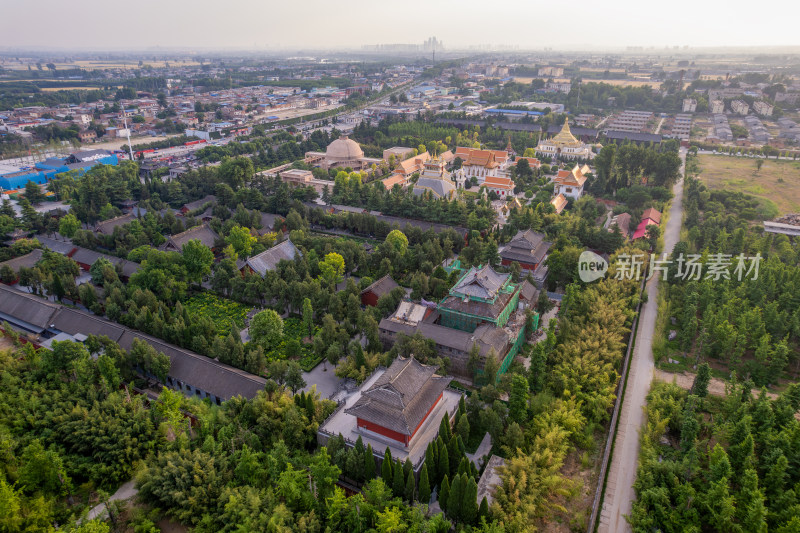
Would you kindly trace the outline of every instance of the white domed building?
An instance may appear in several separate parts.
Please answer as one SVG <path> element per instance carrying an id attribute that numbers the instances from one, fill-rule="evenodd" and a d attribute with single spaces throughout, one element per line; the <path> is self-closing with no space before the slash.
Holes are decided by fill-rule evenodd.
<path id="1" fill-rule="evenodd" d="M 322 168 L 326 169 L 337 167 L 343 168 L 348 167 L 354 170 L 359 170 L 369 168 L 373 163 L 379 165 L 383 160 L 379 158 L 366 158 L 359 144 L 345 135 L 343 135 L 329 144 L 325 152 L 306 152 L 306 159 L 315 161 Z"/>

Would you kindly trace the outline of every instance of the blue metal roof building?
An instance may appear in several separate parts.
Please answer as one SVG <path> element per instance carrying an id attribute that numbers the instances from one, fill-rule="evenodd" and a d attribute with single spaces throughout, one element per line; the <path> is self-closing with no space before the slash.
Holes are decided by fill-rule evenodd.
<path id="1" fill-rule="evenodd" d="M 498 109 L 494 108 L 484 110 L 484 113 L 489 114 L 507 115 L 528 116 L 540 116 L 544 114 L 539 111 L 514 110 L 510 109 Z"/>
<path id="2" fill-rule="evenodd" d="M 91 150 L 74 153 L 66 158 L 51 158 L 37 163 L 33 169 L 16 171 L 0 175 L 0 190 L 12 190 L 22 188 L 30 181 L 42 185 L 54 179 L 60 174 L 75 170 L 80 175 L 84 174 L 88 169 L 98 164 L 107 164 L 115 166 L 119 163 L 118 158 L 115 154 L 102 150 Z"/>

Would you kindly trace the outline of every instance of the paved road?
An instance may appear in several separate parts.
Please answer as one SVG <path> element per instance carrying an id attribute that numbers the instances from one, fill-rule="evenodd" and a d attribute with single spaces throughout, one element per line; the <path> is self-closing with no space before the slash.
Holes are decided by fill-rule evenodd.
<path id="1" fill-rule="evenodd" d="M 640 430 L 645 422 L 643 407 L 653 378 L 654 365 L 652 349 L 652 343 L 657 315 L 658 276 L 654 276 L 646 285 L 648 300 L 642 307 L 633 356 L 630 365 L 624 401 L 621 409 L 618 432 L 615 438 L 613 457 L 609 471 L 605 496 L 598 529 L 598 533 L 613 533 L 632 531 L 624 517 L 630 513 L 635 495 L 633 485 L 637 473 Z M 679 238 L 683 211 L 682 201 L 683 191 L 683 178 L 673 186 L 674 197 L 664 235 L 665 251 L 669 252 L 673 249 Z M 683 176 L 686 152 L 681 150 L 682 165 L 680 170 Z"/>

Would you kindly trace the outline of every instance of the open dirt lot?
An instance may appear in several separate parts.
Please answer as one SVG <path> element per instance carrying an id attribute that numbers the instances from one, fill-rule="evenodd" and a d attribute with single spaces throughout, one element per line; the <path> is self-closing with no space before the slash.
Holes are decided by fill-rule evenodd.
<path id="1" fill-rule="evenodd" d="M 774 204 L 781 214 L 800 212 L 800 162 L 770 159 L 764 160 L 762 168 L 757 172 L 755 159 L 720 155 L 700 154 L 698 158 L 702 170 L 700 178 L 710 189 L 722 189 L 747 193 Z"/>

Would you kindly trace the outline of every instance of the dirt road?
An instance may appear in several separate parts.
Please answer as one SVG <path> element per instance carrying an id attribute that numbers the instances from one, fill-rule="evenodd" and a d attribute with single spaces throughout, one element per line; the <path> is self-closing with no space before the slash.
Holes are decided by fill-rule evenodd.
<path id="1" fill-rule="evenodd" d="M 649 392 L 654 370 L 652 345 L 657 315 L 657 301 L 659 276 L 654 276 L 646 285 L 648 300 L 642 307 L 632 360 L 630 366 L 623 404 L 621 409 L 617 434 L 614 443 L 614 449 L 598 529 L 598 533 L 616 533 L 631 530 L 625 518 L 630 512 L 635 495 L 633 487 L 638 465 L 639 433 L 645 421 L 643 409 L 646 397 Z M 682 200 L 683 192 L 683 178 L 673 186 L 673 199 L 664 235 L 664 250 L 670 253 L 679 239 L 683 210 Z M 681 177 L 684 173 L 686 152 L 681 150 Z"/>
<path id="2" fill-rule="evenodd" d="M 694 382 L 696 375 L 688 372 L 674 373 L 658 369 L 655 369 L 654 376 L 657 380 L 669 383 L 673 383 L 686 390 L 690 390 Z M 708 388 L 708 393 L 713 396 L 724 397 L 726 393 L 726 382 L 718 378 L 711 378 Z M 778 398 L 779 394 L 772 392 L 767 392 L 766 395 L 769 399 L 774 400 Z M 761 393 L 761 389 L 754 388 L 750 390 L 754 397 L 758 397 Z M 800 412 L 795 414 L 795 418 L 800 419 Z"/>

